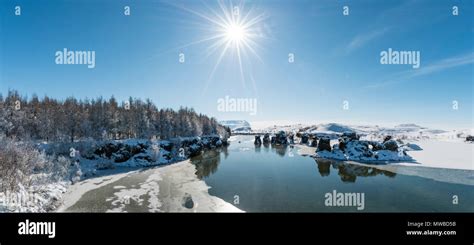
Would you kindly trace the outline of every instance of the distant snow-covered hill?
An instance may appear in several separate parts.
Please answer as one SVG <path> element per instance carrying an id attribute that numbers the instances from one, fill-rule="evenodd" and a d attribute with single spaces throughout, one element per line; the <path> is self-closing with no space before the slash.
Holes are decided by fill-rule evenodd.
<path id="1" fill-rule="evenodd" d="M 279 126 L 275 125 L 267 127 L 263 127 L 258 130 L 253 131 L 257 133 L 274 133 L 281 130 L 287 132 L 304 132 L 323 136 L 335 136 L 333 138 L 345 132 L 354 132 L 366 139 L 374 140 L 381 139 L 385 136 L 390 135 L 402 139 L 412 139 L 416 140 L 427 139 L 450 140 L 464 139 L 469 135 L 473 134 L 473 129 L 464 129 L 448 131 L 439 129 L 433 129 L 415 124 L 400 124 L 393 127 L 387 127 L 375 125 L 348 125 L 336 123 L 325 123 L 323 124 L 306 125 L 302 124 L 290 124 Z"/>
<path id="2" fill-rule="evenodd" d="M 252 130 L 251 126 L 248 121 L 242 120 L 226 120 L 222 121 L 218 121 L 221 125 L 229 127 L 232 131 L 233 132 L 251 132 Z"/>

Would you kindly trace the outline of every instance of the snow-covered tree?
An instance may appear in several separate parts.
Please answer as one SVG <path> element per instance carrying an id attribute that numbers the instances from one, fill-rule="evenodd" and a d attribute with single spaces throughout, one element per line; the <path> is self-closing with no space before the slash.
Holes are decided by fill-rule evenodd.
<path id="1" fill-rule="evenodd" d="M 195 136 L 213 134 L 219 134 L 226 137 L 230 134 L 228 129 L 218 124 L 216 120 L 195 112 L 192 108 L 181 107 L 177 112 L 168 108 L 158 109 L 150 99 L 143 101 L 139 99 L 129 98 L 128 102 L 119 104 L 114 97 L 106 101 L 101 97 L 94 99 L 78 100 L 71 96 L 62 102 L 46 96 L 41 99 L 34 94 L 30 100 L 22 98 L 17 91 L 10 91 L 4 99 L 0 94 L 0 137 L 53 141 L 59 140 L 70 141 L 92 138 L 97 140 L 106 139 L 149 138 L 155 136 L 164 139 L 181 136 Z"/>

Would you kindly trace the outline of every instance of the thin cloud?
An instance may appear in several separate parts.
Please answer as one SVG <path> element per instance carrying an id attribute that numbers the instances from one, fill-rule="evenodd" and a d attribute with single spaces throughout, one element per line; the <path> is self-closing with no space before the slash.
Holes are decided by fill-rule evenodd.
<path id="1" fill-rule="evenodd" d="M 421 65 L 421 68 L 402 72 L 395 75 L 395 78 L 388 80 L 384 82 L 372 84 L 367 86 L 367 88 L 377 88 L 389 85 L 398 84 L 403 82 L 408 79 L 426 75 L 443 71 L 452 68 L 474 63 L 474 52 L 470 53 L 453 57 L 446 58 L 428 65 L 426 66 Z"/>
<path id="2" fill-rule="evenodd" d="M 347 45 L 346 50 L 348 53 L 365 45 L 371 41 L 381 36 L 387 32 L 389 28 L 384 28 L 382 29 L 374 30 L 368 33 L 366 33 L 360 34 L 354 37 L 351 42 Z"/>
<path id="3" fill-rule="evenodd" d="M 440 61 L 427 66 L 421 69 L 417 70 L 411 74 L 410 78 L 429 74 L 445 70 L 454 67 L 456 67 L 468 64 L 474 63 L 474 52 L 472 52 L 465 55 L 458 56 L 444 59 Z"/>

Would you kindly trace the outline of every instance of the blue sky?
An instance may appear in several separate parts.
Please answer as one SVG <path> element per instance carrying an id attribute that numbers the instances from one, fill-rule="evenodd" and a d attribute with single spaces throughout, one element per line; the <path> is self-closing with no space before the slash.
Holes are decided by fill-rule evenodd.
<path id="1" fill-rule="evenodd" d="M 217 40 L 186 45 L 216 33 L 218 25 L 204 18 L 219 19 L 213 12 L 223 14 L 216 1 L 119 1 L 73 1 L 1 1 L 0 46 L 0 92 L 5 95 L 9 88 L 30 96 L 35 93 L 40 96 L 89 98 L 114 96 L 121 101 L 129 97 L 150 98 L 160 107 L 190 106 L 199 112 L 221 119 L 245 119 L 251 121 L 337 122 L 357 124 L 362 123 L 380 124 L 411 123 L 444 128 L 473 128 L 473 119 L 474 5 L 471 0 L 398 1 L 353 1 L 285 0 L 243 1 L 241 15 L 251 10 L 250 16 L 264 16 L 259 22 L 252 26 L 252 38 L 257 56 L 248 50 L 242 58 L 242 74 L 234 47 L 229 48 L 214 72 L 222 47 L 213 52 L 206 52 Z M 83 65 L 55 65 L 55 52 L 64 48 L 75 50 L 90 50 L 96 52 L 96 68 L 90 69 Z M 380 52 L 389 48 L 402 51 L 420 51 L 422 64 L 418 70 L 408 65 L 380 65 Z M 233 98 L 257 98 L 257 113 L 254 117 L 247 112 L 218 112 L 217 100 L 227 95 Z M 125 16 L 123 12 L 126 5 L 131 6 L 131 16 Z M 179 53 L 185 53 L 186 63 L 178 63 Z M 288 63 L 288 53 L 295 53 L 295 63 Z M 21 16 L 14 16 L 15 5 L 21 6 Z M 342 16 L 343 5 L 349 6 L 349 16 Z M 451 8 L 458 5 L 459 15 L 453 17 Z M 459 102 L 459 110 L 452 110 L 453 99 Z M 349 110 L 343 110 L 343 100 L 349 101 Z M 223 2 L 228 7 L 232 2 Z M 241 1 L 233 1 L 234 6 Z"/>

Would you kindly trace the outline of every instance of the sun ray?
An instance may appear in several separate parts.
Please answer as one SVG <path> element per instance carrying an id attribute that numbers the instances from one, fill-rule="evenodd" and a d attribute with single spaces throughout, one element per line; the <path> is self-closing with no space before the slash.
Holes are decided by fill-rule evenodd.
<path id="1" fill-rule="evenodd" d="M 258 54 L 255 50 L 251 45 L 251 44 L 248 43 L 253 41 L 249 40 L 245 40 L 243 43 L 250 52 L 263 64 L 264 63 L 263 60 Z"/>
<path id="2" fill-rule="evenodd" d="M 218 53 L 217 59 L 204 86 L 203 94 L 205 93 L 224 57 L 228 56 L 228 58 L 236 60 L 242 86 L 245 90 L 247 87 L 246 77 L 251 77 L 253 84 L 255 81 L 253 76 L 246 76 L 246 69 L 250 65 L 246 64 L 251 62 L 250 56 L 254 56 L 257 60 L 263 64 L 263 61 L 257 51 L 261 48 L 256 41 L 263 37 L 262 30 L 258 25 L 265 20 L 267 16 L 263 13 L 259 14 L 255 13 L 254 8 L 247 8 L 242 0 L 235 4 L 231 1 L 217 0 L 217 9 L 210 7 L 204 0 L 202 3 L 206 12 L 202 12 L 182 6 L 178 4 L 171 4 L 185 11 L 201 18 L 211 25 L 208 30 L 215 33 L 210 36 L 191 42 L 180 47 L 178 49 L 209 42 L 214 42 L 204 49 L 204 59 L 206 60 L 212 55 Z M 251 85 L 255 90 L 255 84 Z"/>
<path id="3" fill-rule="evenodd" d="M 206 92 L 209 85 L 210 81 L 213 77 L 215 72 L 216 72 L 217 68 L 221 62 L 226 53 L 226 52 L 230 45 L 230 42 L 227 42 L 217 61 L 214 66 L 208 79 L 206 82 L 203 92 L 203 95 Z"/>
<path id="4" fill-rule="evenodd" d="M 181 49 L 194 45 L 205 42 L 221 38 L 226 35 L 224 34 L 217 34 L 215 35 L 210 37 L 204 38 L 203 39 L 191 42 L 192 43 L 185 44 L 176 48 L 177 49 Z"/>
<path id="5" fill-rule="evenodd" d="M 254 25 L 264 20 L 265 19 L 265 15 L 263 14 L 261 14 L 253 18 L 247 22 L 246 21 L 243 25 L 244 28 L 249 28 Z"/>
<path id="6" fill-rule="evenodd" d="M 206 0 L 201 0 L 201 1 L 206 8 L 207 10 L 211 11 L 212 14 L 219 19 L 222 23 L 226 23 L 226 20 L 216 11 L 206 3 Z"/>
<path id="7" fill-rule="evenodd" d="M 242 84 L 245 90 L 246 86 L 246 85 L 243 72 L 242 61 L 240 51 L 240 45 L 237 45 L 237 53 L 239 64 L 241 79 Z"/>
<path id="8" fill-rule="evenodd" d="M 227 42 L 227 40 L 225 39 L 221 39 L 206 48 L 206 53 L 204 58 L 206 59 L 208 58 L 216 52 L 219 48 L 224 46 Z"/>

